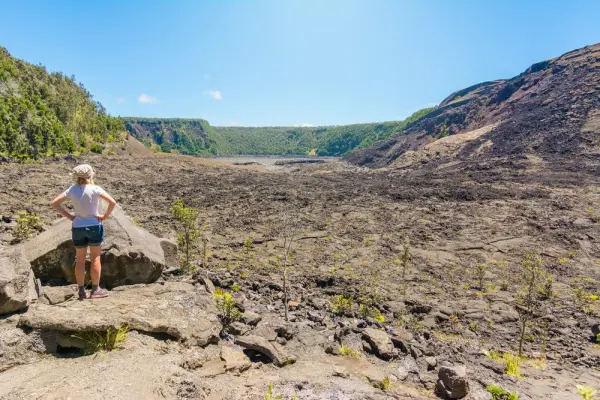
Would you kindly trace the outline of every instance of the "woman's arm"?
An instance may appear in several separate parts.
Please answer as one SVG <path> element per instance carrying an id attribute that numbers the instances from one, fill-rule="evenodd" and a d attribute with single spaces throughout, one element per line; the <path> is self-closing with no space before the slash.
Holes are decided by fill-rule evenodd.
<path id="1" fill-rule="evenodd" d="M 64 217 L 72 221 L 75 219 L 75 216 L 66 211 L 62 206 L 62 203 L 68 199 L 66 195 L 62 193 L 54 199 L 51 203 L 51 205 L 56 211 L 58 213 Z"/>
<path id="2" fill-rule="evenodd" d="M 110 215 L 117 203 L 116 202 L 108 193 L 104 192 L 100 194 L 101 198 L 108 202 L 108 207 L 104 215 L 99 216 L 98 219 L 99 221 L 103 221 L 107 219 Z"/>

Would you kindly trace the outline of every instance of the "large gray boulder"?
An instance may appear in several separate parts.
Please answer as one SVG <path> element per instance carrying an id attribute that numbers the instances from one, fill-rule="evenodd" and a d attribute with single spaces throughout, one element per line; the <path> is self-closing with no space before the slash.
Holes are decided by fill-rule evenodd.
<path id="1" fill-rule="evenodd" d="M 100 284 L 110 289 L 119 286 L 155 282 L 160 276 L 166 264 L 161 240 L 147 231 L 139 227 L 118 206 L 104 223 L 105 239 L 101 252 L 102 271 Z M 36 277 L 43 282 L 53 281 L 75 283 L 74 269 L 75 251 L 71 239 L 71 221 L 64 218 L 57 221 L 44 232 L 25 243 L 25 253 Z"/>
<path id="2" fill-rule="evenodd" d="M 387 333 L 381 330 L 371 328 L 367 328 L 363 330 L 363 338 L 368 344 L 369 349 L 378 357 L 384 360 L 390 360 L 394 355 L 394 347 L 392 342 Z"/>
<path id="3" fill-rule="evenodd" d="M 463 365 L 453 366 L 455 367 L 445 366 L 439 368 L 436 389 L 437 393 L 448 399 L 461 399 L 467 396 L 469 392 L 469 384 L 466 373 L 466 367 Z"/>
<path id="4" fill-rule="evenodd" d="M 34 276 L 30 264 L 25 257 L 21 246 L 15 247 L 0 247 L 0 315 L 10 313 L 21 310 L 28 307 L 32 301 L 37 298 L 34 281 Z"/>
<path id="5" fill-rule="evenodd" d="M 288 353 L 284 347 L 275 342 L 271 342 L 262 337 L 254 335 L 250 335 L 246 336 L 237 337 L 235 343 L 243 348 L 258 352 L 271 359 L 276 366 L 281 367 L 295 363 L 296 357 Z"/>

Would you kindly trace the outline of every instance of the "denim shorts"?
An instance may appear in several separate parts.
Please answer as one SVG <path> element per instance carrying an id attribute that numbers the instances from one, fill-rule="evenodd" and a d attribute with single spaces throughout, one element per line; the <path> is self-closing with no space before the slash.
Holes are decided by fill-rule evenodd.
<path id="1" fill-rule="evenodd" d="M 102 244 L 104 237 L 104 228 L 102 224 L 100 225 L 72 228 L 72 239 L 73 243 L 76 248 L 82 248 L 90 246 L 92 247 L 99 246 Z"/>

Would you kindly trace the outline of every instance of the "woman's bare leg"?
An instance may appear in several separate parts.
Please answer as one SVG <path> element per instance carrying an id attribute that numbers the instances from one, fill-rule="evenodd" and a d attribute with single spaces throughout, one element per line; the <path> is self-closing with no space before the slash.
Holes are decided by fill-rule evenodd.
<path id="1" fill-rule="evenodd" d="M 91 266 L 90 273 L 92 281 L 92 290 L 89 297 L 91 299 L 103 298 L 108 296 L 109 292 L 105 289 L 103 289 L 98 286 L 99 284 L 101 273 L 101 263 L 100 259 L 101 247 L 99 246 L 90 247 Z"/>
<path id="2" fill-rule="evenodd" d="M 87 251 L 87 246 L 82 248 L 76 248 L 76 257 L 75 274 L 77 283 L 79 287 L 83 287 L 85 284 L 85 267 Z"/>
<path id="3" fill-rule="evenodd" d="M 99 246 L 90 247 L 90 255 L 91 263 L 90 274 L 93 287 L 97 287 L 99 284 L 101 273 L 101 263 L 100 259 L 101 247 Z"/>

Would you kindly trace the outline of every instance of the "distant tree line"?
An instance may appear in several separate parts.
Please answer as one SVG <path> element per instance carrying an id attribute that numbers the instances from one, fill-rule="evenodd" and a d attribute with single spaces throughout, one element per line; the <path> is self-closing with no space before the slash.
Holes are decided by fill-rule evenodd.
<path id="1" fill-rule="evenodd" d="M 94 101 L 92 95 L 80 84 L 76 84 L 74 76 L 68 77 L 59 72 L 48 73 L 44 66 L 36 66 L 12 57 L 5 48 L 0 47 L 0 154 L 12 156 L 19 159 L 36 159 L 42 156 L 65 153 L 74 153 L 88 151 L 101 152 L 107 143 L 124 138 L 124 124 L 119 118 L 110 117 L 103 106 L 98 102 Z"/>
<path id="2" fill-rule="evenodd" d="M 122 118 L 129 132 L 148 146 L 164 152 L 176 151 L 183 154 L 200 155 L 238 155 L 242 154 L 253 155 L 305 155 L 311 153 L 324 156 L 342 156 L 356 149 L 369 146 L 377 141 L 382 140 L 405 129 L 407 125 L 434 110 L 434 107 L 417 111 L 405 120 L 379 123 L 370 123 L 339 126 L 309 127 L 212 127 L 207 121 L 199 119 L 172 119 Z"/>

